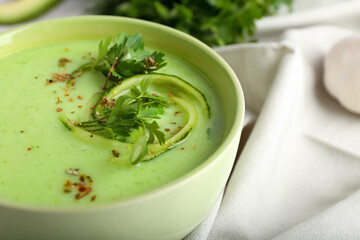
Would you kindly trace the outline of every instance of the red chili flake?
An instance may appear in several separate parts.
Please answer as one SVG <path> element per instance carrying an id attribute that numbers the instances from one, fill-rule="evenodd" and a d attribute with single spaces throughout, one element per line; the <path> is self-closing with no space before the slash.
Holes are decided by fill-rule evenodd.
<path id="1" fill-rule="evenodd" d="M 79 194 L 81 193 L 76 194 L 75 199 L 78 200 L 84 197 L 89 194 L 92 190 L 92 188 L 88 187 L 86 187 L 86 189 L 84 193 L 83 194 Z"/>
<path id="2" fill-rule="evenodd" d="M 176 115 L 181 114 L 181 111 L 176 111 L 174 114 L 174 116 L 178 116 Z"/>
<path id="3" fill-rule="evenodd" d="M 169 97 L 173 97 L 175 95 L 171 94 L 168 94 Z"/>
<path id="4" fill-rule="evenodd" d="M 153 93 L 152 96 L 156 96 L 155 97 L 159 95 L 155 94 L 157 93 Z"/>
<path id="5" fill-rule="evenodd" d="M 57 93 L 54 89 L 53 93 L 56 94 Z"/>
<path id="6" fill-rule="evenodd" d="M 84 98 L 80 96 L 80 95 L 76 97 L 80 100 L 81 100 Z"/>
<path id="7" fill-rule="evenodd" d="M 120 155 L 118 151 L 114 150 L 112 150 L 112 152 L 115 157 L 119 157 L 119 155 Z"/>
<path id="8" fill-rule="evenodd" d="M 78 189 L 79 192 L 84 192 L 88 189 L 87 188 L 83 186 L 79 186 Z"/>
<path id="9" fill-rule="evenodd" d="M 30 147 L 26 149 L 29 150 L 29 151 L 33 149 Z"/>
<path id="10" fill-rule="evenodd" d="M 66 97 L 70 95 L 67 93 L 63 95 Z"/>
<path id="11" fill-rule="evenodd" d="M 21 129 L 20 133 L 24 133 L 23 129 L 22 131 Z"/>
<path id="12" fill-rule="evenodd" d="M 71 114 L 75 113 L 75 111 L 72 111 Z"/>
<path id="13" fill-rule="evenodd" d="M 96 195 L 94 195 L 91 197 L 91 201 L 95 201 L 96 199 Z"/>
<path id="14" fill-rule="evenodd" d="M 55 111 L 60 112 L 64 110 L 61 108 L 57 108 L 57 110 Z"/>
<path id="15" fill-rule="evenodd" d="M 72 99 L 71 97 L 67 99 L 69 102 L 73 102 L 73 97 Z"/>
<path id="16" fill-rule="evenodd" d="M 62 73 L 54 73 L 52 74 L 55 80 L 57 81 L 64 82 L 71 76 L 70 74 Z"/>
<path id="17" fill-rule="evenodd" d="M 169 128 L 165 128 L 165 132 L 169 132 L 171 130 Z"/>
<path id="18" fill-rule="evenodd" d="M 184 150 L 184 147 L 182 147 L 181 150 Z"/>
<path id="19" fill-rule="evenodd" d="M 82 108 L 82 105 L 78 105 L 78 108 Z"/>

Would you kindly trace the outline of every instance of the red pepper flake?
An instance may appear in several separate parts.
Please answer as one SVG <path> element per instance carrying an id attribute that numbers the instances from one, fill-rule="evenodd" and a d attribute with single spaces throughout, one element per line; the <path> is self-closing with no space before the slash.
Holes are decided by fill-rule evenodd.
<path id="1" fill-rule="evenodd" d="M 79 193 L 80 191 L 81 193 L 86 191 L 87 189 L 87 188 L 83 186 L 79 186 L 78 189 Z"/>
<path id="2" fill-rule="evenodd" d="M 73 102 L 73 97 L 72 99 L 71 97 L 67 99 L 69 102 Z"/>
<path id="3" fill-rule="evenodd" d="M 119 157 L 120 153 L 119 155 L 119 152 L 114 149 L 113 151 L 112 149 L 112 152 L 115 157 Z"/>
<path id="4" fill-rule="evenodd" d="M 93 105 L 89 108 L 92 110 L 96 107 Z"/>
<path id="5" fill-rule="evenodd" d="M 76 194 L 75 199 L 78 200 L 79 200 L 89 194 L 92 190 L 92 188 L 90 187 L 86 187 L 85 190 L 85 192 L 81 194 L 80 193 Z"/>
<path id="6" fill-rule="evenodd" d="M 21 129 L 20 133 L 24 133 L 23 129 L 22 131 Z"/>
<path id="7" fill-rule="evenodd" d="M 82 105 L 78 105 L 78 108 L 82 108 L 83 106 Z"/>
<path id="8" fill-rule="evenodd" d="M 54 73 L 52 74 L 54 79 L 57 81 L 64 82 L 69 79 L 70 75 L 71 76 L 70 74 L 62 73 Z"/>
<path id="9" fill-rule="evenodd" d="M 60 112 L 64 110 L 61 108 L 57 108 L 57 110 L 55 111 Z"/>
<path id="10" fill-rule="evenodd" d="M 80 95 L 76 97 L 80 100 L 81 100 L 84 98 L 80 96 Z"/>
<path id="11" fill-rule="evenodd" d="M 171 94 L 168 94 L 169 97 L 173 97 L 175 95 Z"/>
<path id="12" fill-rule="evenodd" d="M 182 147 L 181 150 L 184 150 L 184 147 Z"/>
<path id="13" fill-rule="evenodd" d="M 165 128 L 165 132 L 169 132 L 171 130 L 169 128 Z"/>
<path id="14" fill-rule="evenodd" d="M 53 93 L 56 94 L 57 93 L 54 89 Z"/>
<path id="15" fill-rule="evenodd" d="M 94 195 L 91 197 L 91 201 L 95 201 L 96 199 L 96 195 Z"/>
<path id="16" fill-rule="evenodd" d="M 67 93 L 63 95 L 66 97 L 70 95 Z"/>
<path id="17" fill-rule="evenodd" d="M 68 175 L 72 175 L 78 178 L 79 182 L 72 183 L 70 179 L 66 179 L 64 185 L 64 191 L 65 193 L 69 193 L 76 189 L 77 192 L 74 199 L 78 200 L 84 197 L 89 194 L 92 190 L 93 189 L 89 186 L 92 186 L 93 181 L 89 175 L 83 174 L 79 175 L 79 169 L 77 168 L 71 169 L 73 168 L 70 168 L 65 171 Z"/>
<path id="18" fill-rule="evenodd" d="M 29 151 L 33 149 L 30 147 L 26 149 L 29 150 Z"/>
<path id="19" fill-rule="evenodd" d="M 176 111 L 174 114 L 174 116 L 178 116 L 176 115 L 181 114 L 181 111 Z"/>
<path id="20" fill-rule="evenodd" d="M 75 111 L 72 111 L 71 114 L 75 113 Z"/>
<path id="21" fill-rule="evenodd" d="M 155 94 L 157 93 L 153 93 L 152 96 L 156 96 L 155 97 L 159 95 Z"/>

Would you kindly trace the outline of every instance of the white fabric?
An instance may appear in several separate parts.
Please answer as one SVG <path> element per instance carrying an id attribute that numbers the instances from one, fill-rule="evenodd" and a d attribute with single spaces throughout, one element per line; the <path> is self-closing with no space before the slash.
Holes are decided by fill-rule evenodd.
<path id="1" fill-rule="evenodd" d="M 325 4 L 325 0 L 297 0 L 294 13 L 263 19 L 258 22 L 258 37 L 261 43 L 233 45 L 216 49 L 230 64 L 238 76 L 244 89 L 246 102 L 246 125 L 256 121 L 255 126 L 238 160 L 224 195 L 198 228 L 185 238 L 188 240 L 227 240 L 236 239 L 243 240 L 272 239 L 277 240 L 328 239 L 360 239 L 360 190 L 360 146 L 360 116 L 348 112 L 326 93 L 322 83 L 323 58 L 331 47 L 341 39 L 360 29 L 360 0 L 330 0 L 331 4 Z M 85 0 L 67 0 L 40 19 L 83 14 Z M 10 27 L 0 26 L 0 31 Z M 311 9 L 311 5 L 318 6 Z"/>

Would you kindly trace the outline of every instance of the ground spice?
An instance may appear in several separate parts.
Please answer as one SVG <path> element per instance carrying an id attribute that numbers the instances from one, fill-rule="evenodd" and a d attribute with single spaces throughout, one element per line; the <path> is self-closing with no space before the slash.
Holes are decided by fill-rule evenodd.
<path id="1" fill-rule="evenodd" d="M 64 110 L 61 108 L 57 108 L 57 110 L 55 111 L 60 112 Z"/>
<path id="2" fill-rule="evenodd" d="M 119 155 L 120 155 L 118 151 L 114 150 L 112 150 L 112 152 L 115 157 L 119 157 Z"/>
<path id="3" fill-rule="evenodd" d="M 77 168 L 71 169 L 73 168 L 69 168 L 65 170 L 66 174 L 74 176 L 78 178 L 79 182 L 75 182 L 73 183 L 70 179 L 66 179 L 64 183 L 64 190 L 63 188 L 64 193 L 71 193 L 75 188 L 77 192 L 75 196 L 75 200 L 79 200 L 88 195 L 92 190 L 92 185 L 93 181 L 90 176 L 89 176 L 85 174 L 79 174 L 79 169 Z M 96 195 L 92 196 L 91 201 L 95 201 Z"/>

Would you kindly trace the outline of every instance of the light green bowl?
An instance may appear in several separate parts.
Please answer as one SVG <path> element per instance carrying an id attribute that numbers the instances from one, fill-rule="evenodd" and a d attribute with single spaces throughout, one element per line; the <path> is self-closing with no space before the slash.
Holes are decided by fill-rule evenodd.
<path id="1" fill-rule="evenodd" d="M 245 110 L 243 94 L 240 84 L 235 74 L 223 59 L 210 48 L 194 38 L 179 31 L 157 24 L 145 21 L 118 17 L 87 16 L 42 22 L 25 26 L 0 34 L 0 57 L 5 55 L 50 43 L 74 39 L 101 39 L 119 32 L 138 32 L 143 34 L 145 42 L 155 48 L 178 56 L 186 60 L 207 76 L 208 79 L 215 88 L 222 102 L 225 114 L 225 128 L 224 139 L 216 151 L 205 161 L 199 166 L 177 180 L 150 192 L 133 198 L 102 206 L 77 209 L 57 208 L 39 208 L 19 206 L 15 204 L 0 203 L 0 239 L 87 239 L 100 239 L 151 240 L 182 239 L 197 226 L 210 210 L 223 191 L 233 165 L 240 137 Z"/>

